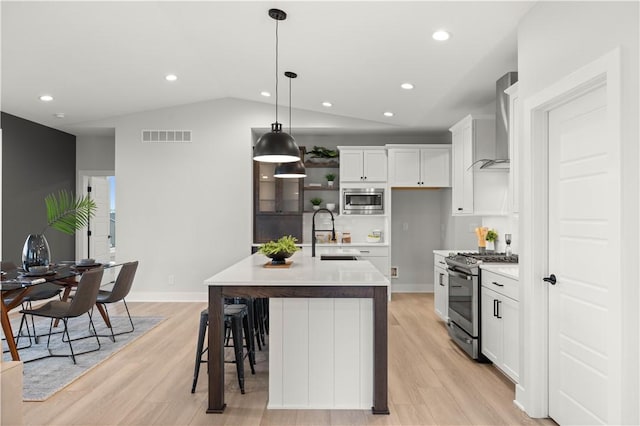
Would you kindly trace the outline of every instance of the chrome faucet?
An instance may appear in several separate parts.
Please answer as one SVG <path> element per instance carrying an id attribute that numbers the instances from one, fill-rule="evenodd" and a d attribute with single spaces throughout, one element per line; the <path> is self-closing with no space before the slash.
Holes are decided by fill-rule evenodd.
<path id="1" fill-rule="evenodd" d="M 315 257 L 316 237 L 315 218 L 318 213 L 322 211 L 325 211 L 331 215 L 332 226 L 331 233 L 332 231 L 332 236 L 331 240 L 334 241 L 336 240 L 335 229 L 335 221 L 333 213 L 328 209 L 324 208 L 320 208 L 314 212 L 312 219 L 312 257 Z M 327 229 L 320 229 L 317 231 L 330 231 Z"/>

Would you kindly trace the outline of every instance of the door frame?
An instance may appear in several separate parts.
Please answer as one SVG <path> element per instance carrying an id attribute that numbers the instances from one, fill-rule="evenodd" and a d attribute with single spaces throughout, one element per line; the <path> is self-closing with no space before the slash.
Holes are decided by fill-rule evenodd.
<path id="1" fill-rule="evenodd" d="M 93 176 L 98 176 L 102 177 L 115 176 L 115 170 L 78 170 L 76 182 L 76 194 L 80 195 L 85 194 L 84 181 L 85 178 L 89 178 Z M 86 243 L 86 227 L 82 231 L 76 232 L 75 236 L 76 250 L 76 259 L 81 259 L 85 257 L 87 244 Z"/>
<path id="2" fill-rule="evenodd" d="M 607 89 L 608 132 L 614 162 L 620 164 L 621 132 L 621 94 L 620 49 L 616 48 L 598 59 L 575 71 L 537 93 L 523 100 L 524 119 L 521 158 L 528 158 L 528 161 L 521 161 L 520 190 L 521 221 L 520 226 L 521 243 L 520 314 L 521 324 L 520 353 L 522 370 L 520 376 L 520 382 L 516 387 L 516 403 L 532 417 L 549 417 L 549 407 L 548 358 L 549 354 L 548 335 L 549 315 L 548 306 L 549 286 L 541 280 L 548 275 L 548 112 L 603 85 Z M 609 423 L 616 424 L 621 422 L 621 367 L 622 362 L 621 337 L 622 315 L 621 284 L 619 277 L 610 287 L 610 307 L 611 316 L 607 325 L 613 340 L 619 344 L 611 348 L 610 359 L 619 362 L 610 362 L 609 417 Z M 611 236 L 613 258 L 620 259 L 620 216 L 621 200 L 620 172 L 614 177 L 617 191 L 614 197 L 618 211 L 618 221 L 611 226 L 619 231 Z M 621 263 L 609 266 L 620 271 Z"/>

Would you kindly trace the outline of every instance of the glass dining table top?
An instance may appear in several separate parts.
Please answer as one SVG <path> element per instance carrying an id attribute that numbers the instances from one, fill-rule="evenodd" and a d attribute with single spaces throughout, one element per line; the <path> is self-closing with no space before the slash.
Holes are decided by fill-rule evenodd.
<path id="1" fill-rule="evenodd" d="M 102 266 L 106 269 L 121 265 L 121 263 L 113 262 L 96 263 L 91 265 L 80 265 L 70 262 L 50 265 L 49 270 L 43 274 L 31 274 L 20 268 L 4 271 L 2 271 L 2 277 L 0 283 L 0 291 L 4 292 L 28 287 L 48 282 L 64 280 L 78 276 L 88 269 L 94 268 Z"/>

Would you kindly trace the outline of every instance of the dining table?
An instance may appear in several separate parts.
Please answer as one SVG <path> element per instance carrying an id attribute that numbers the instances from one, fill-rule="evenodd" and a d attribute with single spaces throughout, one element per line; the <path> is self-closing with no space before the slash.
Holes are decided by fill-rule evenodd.
<path id="1" fill-rule="evenodd" d="M 20 357 L 14 337 L 9 317 L 9 312 L 16 307 L 21 306 L 32 290 L 45 283 L 50 282 L 61 285 L 64 289 L 60 300 L 67 301 L 71 291 L 78 283 L 78 279 L 84 271 L 98 267 L 110 268 L 122 265 L 122 262 L 115 262 L 98 262 L 91 264 L 77 264 L 73 262 L 62 262 L 50 265 L 47 272 L 40 274 L 31 274 L 19 268 L 3 271 L 0 283 L 0 319 L 4 335 L 13 361 L 19 361 Z M 103 310 L 98 304 L 99 313 L 108 321 Z"/>

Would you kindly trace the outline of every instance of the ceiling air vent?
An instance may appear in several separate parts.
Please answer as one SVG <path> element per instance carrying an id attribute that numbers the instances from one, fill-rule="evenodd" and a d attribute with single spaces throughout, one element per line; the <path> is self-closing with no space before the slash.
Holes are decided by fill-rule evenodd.
<path id="1" fill-rule="evenodd" d="M 142 130 L 142 143 L 191 143 L 192 140 L 191 137 L 192 130 Z"/>

